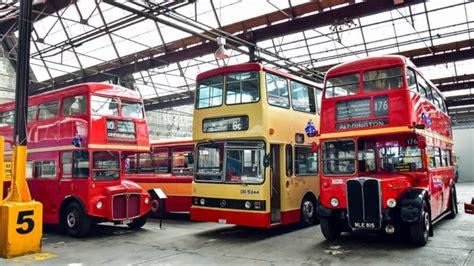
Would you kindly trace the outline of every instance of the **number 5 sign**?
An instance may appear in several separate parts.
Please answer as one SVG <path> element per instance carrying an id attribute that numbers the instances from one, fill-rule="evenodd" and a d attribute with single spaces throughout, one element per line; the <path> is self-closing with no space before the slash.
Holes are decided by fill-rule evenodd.
<path id="1" fill-rule="evenodd" d="M 0 257 L 10 258 L 31 253 L 37 253 L 41 251 L 42 223 L 42 203 L 31 201 L 33 202 L 4 202 L 0 207 Z"/>

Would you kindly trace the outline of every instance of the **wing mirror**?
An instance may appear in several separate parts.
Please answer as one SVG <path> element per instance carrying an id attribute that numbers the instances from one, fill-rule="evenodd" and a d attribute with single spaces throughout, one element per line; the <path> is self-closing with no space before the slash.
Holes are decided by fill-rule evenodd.
<path id="1" fill-rule="evenodd" d="M 263 164 L 265 168 L 270 166 L 270 159 L 271 159 L 270 155 L 266 154 L 265 156 L 264 154 L 263 163 Z"/>

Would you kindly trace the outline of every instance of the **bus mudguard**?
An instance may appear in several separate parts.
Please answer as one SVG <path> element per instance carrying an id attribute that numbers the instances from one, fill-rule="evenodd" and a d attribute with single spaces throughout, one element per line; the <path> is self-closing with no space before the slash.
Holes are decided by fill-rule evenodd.
<path id="1" fill-rule="evenodd" d="M 428 192 L 424 189 L 420 188 L 415 188 L 407 191 L 402 195 L 400 202 L 400 217 L 402 221 L 410 223 L 416 222 L 419 218 L 423 200 L 427 199 Z"/>

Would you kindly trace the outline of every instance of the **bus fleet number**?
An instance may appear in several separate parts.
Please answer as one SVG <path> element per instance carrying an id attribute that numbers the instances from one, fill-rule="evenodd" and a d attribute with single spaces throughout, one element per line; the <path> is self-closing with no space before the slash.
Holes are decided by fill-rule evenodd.
<path id="1" fill-rule="evenodd" d="M 20 234 L 27 234 L 33 231 L 35 224 L 33 219 L 29 218 L 28 217 L 28 216 L 32 216 L 34 213 L 33 209 L 28 211 L 23 211 L 19 212 L 17 221 L 17 225 L 19 225 L 21 226 L 15 230 Z M 25 230 L 23 224 L 26 224 L 27 226 Z"/>
<path id="2" fill-rule="evenodd" d="M 258 190 L 242 189 L 240 192 L 240 194 L 255 195 L 259 194 L 259 191 Z"/>

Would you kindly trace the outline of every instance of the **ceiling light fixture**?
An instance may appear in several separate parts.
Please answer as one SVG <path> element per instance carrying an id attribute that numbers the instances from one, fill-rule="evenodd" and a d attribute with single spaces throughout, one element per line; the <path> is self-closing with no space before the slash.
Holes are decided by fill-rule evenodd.
<path id="1" fill-rule="evenodd" d="M 216 58 L 219 59 L 224 59 L 229 57 L 226 53 L 225 47 L 224 47 L 226 43 L 226 39 L 223 37 L 217 37 L 216 40 L 218 45 L 218 49 L 214 52 Z"/>

